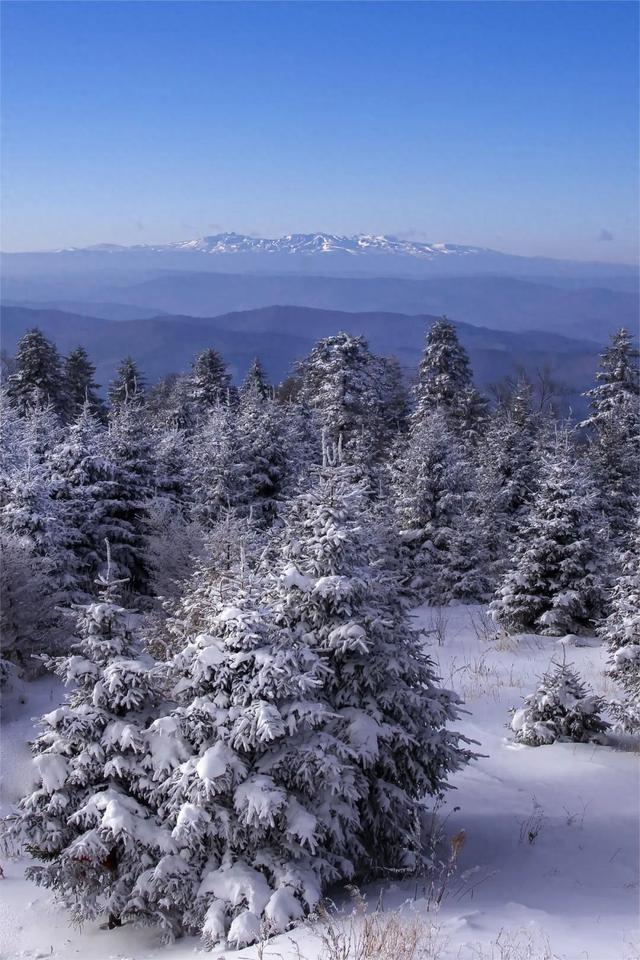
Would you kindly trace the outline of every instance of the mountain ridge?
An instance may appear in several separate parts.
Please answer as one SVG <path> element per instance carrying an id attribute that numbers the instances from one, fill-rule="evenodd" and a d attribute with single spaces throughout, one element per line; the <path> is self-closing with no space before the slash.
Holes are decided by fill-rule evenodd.
<path id="1" fill-rule="evenodd" d="M 289 374 L 294 363 L 308 353 L 317 339 L 342 331 L 365 336 L 375 354 L 396 355 L 407 371 L 413 374 L 421 356 L 427 328 L 437 317 L 429 314 L 409 315 L 387 312 L 352 313 L 311 308 L 278 305 L 243 311 L 237 311 L 215 317 L 169 316 L 121 321 L 89 317 L 52 310 L 37 310 L 8 306 L 2 307 L 3 345 L 12 354 L 19 338 L 30 327 L 38 326 L 64 354 L 78 345 L 86 347 L 96 365 L 98 383 L 107 384 L 113 377 L 118 364 L 125 355 L 133 355 L 150 383 L 172 372 L 186 372 L 197 352 L 213 345 L 228 363 L 236 383 L 242 379 L 255 355 L 260 356 L 270 378 L 277 383 Z M 521 332 L 503 331 L 457 322 L 459 337 L 469 353 L 477 384 L 486 390 L 490 384 L 524 369 L 534 378 L 539 370 L 548 369 L 568 386 L 567 405 L 577 412 L 585 406 L 579 395 L 591 385 L 601 350 L 596 344 L 545 331 Z"/>
<path id="2" fill-rule="evenodd" d="M 3 253 L 4 269 L 10 271 L 31 264 L 44 270 L 47 263 L 65 261 L 108 269 L 125 263 L 148 270 L 150 264 L 170 266 L 186 263 L 199 269 L 255 270 L 287 269 L 296 272 L 311 272 L 329 269 L 340 273 L 394 275 L 502 274 L 539 276 L 547 273 L 568 276 L 595 276 L 630 275 L 638 272 L 634 265 L 562 259 L 506 253 L 487 247 L 437 241 L 428 242 L 402 238 L 389 234 L 335 234 L 322 232 L 289 234 L 274 239 L 232 233 L 221 233 L 162 244 L 142 244 L 124 245 L 108 243 L 26 252 Z"/>

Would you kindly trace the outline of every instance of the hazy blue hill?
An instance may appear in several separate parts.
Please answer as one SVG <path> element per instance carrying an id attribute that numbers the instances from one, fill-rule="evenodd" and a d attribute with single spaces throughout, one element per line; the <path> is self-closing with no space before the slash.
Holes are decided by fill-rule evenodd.
<path id="1" fill-rule="evenodd" d="M 175 313 L 213 315 L 233 310 L 245 310 L 277 303 L 346 311 L 388 311 L 412 314 L 450 315 L 460 321 L 490 328 L 517 331 L 540 329 L 601 341 L 613 330 L 625 325 L 633 327 L 638 320 L 638 292 L 597 287 L 564 288 L 559 286 L 503 277 L 461 277 L 454 279 L 402 280 L 391 278 L 364 279 L 320 277 L 276 277 L 178 273 L 165 275 L 119 290 L 122 301 Z"/>
<path id="2" fill-rule="evenodd" d="M 225 314 L 217 317 L 165 316 L 128 321 L 116 321 L 46 309 L 35 310 L 14 306 L 2 307 L 2 339 L 4 348 L 12 354 L 19 338 L 30 327 L 37 326 L 59 346 L 63 355 L 79 343 L 86 347 L 96 364 L 98 381 L 105 385 L 112 377 L 121 358 L 129 353 L 137 360 L 149 380 L 188 369 L 196 352 L 213 345 L 227 360 L 236 378 L 242 377 L 254 356 L 260 355 L 272 380 L 285 378 L 293 363 L 307 352 L 318 338 L 343 330 L 366 336 L 374 352 L 396 355 L 411 373 L 419 361 L 427 326 L 434 320 L 434 316 L 375 312 L 352 313 L 291 306 L 275 306 Z M 532 374 L 547 367 L 569 387 L 568 400 L 575 410 L 584 407 L 578 395 L 591 384 L 601 348 L 592 343 L 542 331 L 517 333 L 457 323 L 460 337 L 470 355 L 478 384 L 484 386 L 524 368 Z"/>
<path id="3" fill-rule="evenodd" d="M 450 315 L 461 322 L 503 330 L 522 331 L 540 329 L 601 342 L 619 326 L 636 327 L 639 310 L 638 290 L 588 286 L 574 282 L 539 282 L 505 277 L 463 277 L 443 279 L 356 278 L 247 275 L 197 272 L 192 273 L 168 272 L 132 284 L 127 282 L 115 286 L 89 286 L 64 298 L 51 296 L 50 288 L 21 283 L 13 300 L 29 301 L 25 306 L 39 307 L 35 300 L 46 299 L 48 307 L 121 320 L 166 313 L 208 316 L 263 307 L 276 303 L 343 311 L 364 312 L 388 311 L 409 314 Z M 7 295 L 16 285 L 8 284 Z"/>
<path id="4" fill-rule="evenodd" d="M 113 378 L 119 362 L 126 355 L 132 355 L 139 363 L 149 381 L 154 381 L 168 373 L 188 370 L 196 352 L 212 345 L 219 349 L 237 378 L 243 376 L 253 357 L 259 353 L 273 378 L 285 376 L 291 362 L 305 353 L 311 343 L 308 338 L 280 334 L 277 330 L 267 334 L 248 334 L 189 317 L 154 318 L 119 322 L 50 310 L 34 310 L 6 305 L 2 309 L 2 341 L 4 349 L 12 354 L 20 336 L 30 327 L 37 326 L 55 343 L 63 354 L 80 344 L 88 350 L 97 368 L 97 381 L 104 385 Z"/>
<path id="5" fill-rule="evenodd" d="M 58 311 L 92 317 L 120 321 L 153 318 L 165 312 L 153 307 L 146 307 L 123 303 L 82 300 L 42 300 L 13 300 L 5 297 L 2 304 L 8 306 L 22 307 L 35 310 L 49 310 Z"/>

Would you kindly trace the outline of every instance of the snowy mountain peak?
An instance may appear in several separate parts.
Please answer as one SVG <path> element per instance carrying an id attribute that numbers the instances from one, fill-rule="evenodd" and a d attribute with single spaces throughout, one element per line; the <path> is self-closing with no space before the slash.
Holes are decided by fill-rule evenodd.
<path id="1" fill-rule="evenodd" d="M 392 235 L 356 234 L 351 236 L 319 232 L 306 234 L 295 233 L 276 238 L 261 238 L 229 232 L 163 244 L 140 244 L 132 246 L 105 243 L 82 248 L 70 247 L 55 252 L 76 253 L 119 253 L 128 251 L 153 252 L 157 253 L 182 251 L 209 254 L 262 254 L 297 255 L 336 254 L 351 256 L 368 256 L 374 254 L 398 255 L 423 260 L 432 260 L 446 256 L 465 256 L 490 252 L 483 248 L 437 242 L 429 243 L 401 239 Z"/>
<path id="2" fill-rule="evenodd" d="M 260 253 L 297 254 L 337 253 L 349 255 L 362 255 L 376 253 L 394 254 L 428 260 L 447 255 L 471 255 L 484 252 L 482 248 L 437 242 L 429 243 L 400 239 L 391 235 L 356 234 L 351 236 L 326 233 L 298 234 L 289 234 L 279 238 L 258 238 L 232 233 L 223 233 L 166 245 L 163 249 L 197 251 L 208 254 L 229 253 Z"/>

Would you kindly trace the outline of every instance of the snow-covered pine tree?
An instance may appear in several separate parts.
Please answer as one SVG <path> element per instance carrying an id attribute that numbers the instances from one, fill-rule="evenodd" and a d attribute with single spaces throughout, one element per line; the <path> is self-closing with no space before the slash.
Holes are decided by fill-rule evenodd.
<path id="1" fill-rule="evenodd" d="M 23 416 L 34 404 L 34 396 L 39 404 L 50 404 L 57 414 L 63 413 L 64 400 L 63 381 L 59 354 L 56 346 L 45 337 L 39 329 L 35 328 L 28 331 L 19 341 L 15 361 L 15 370 L 9 377 L 7 388 L 7 396 Z"/>
<path id="2" fill-rule="evenodd" d="M 48 462 L 48 473 L 50 480 L 50 494 L 57 510 L 64 520 L 64 529 L 59 535 L 59 543 L 64 546 L 70 560 L 66 572 L 66 592 L 69 602 L 78 603 L 86 602 L 95 592 L 96 578 L 101 568 L 104 551 L 104 537 L 109 528 L 108 518 L 114 491 L 111 465 L 103 454 L 104 428 L 91 410 L 90 402 L 85 402 L 80 414 L 51 453 Z"/>
<path id="3" fill-rule="evenodd" d="M 54 654 L 63 639 L 57 608 L 59 596 L 47 559 L 34 553 L 32 546 L 25 538 L 0 529 L 0 555 L 2 562 L 2 575 L 0 579 L 0 635 L 2 639 L 2 656 L 4 661 L 10 661 L 28 676 L 38 672 L 38 662 L 32 658 L 44 653 Z"/>
<path id="4" fill-rule="evenodd" d="M 273 390 L 268 381 L 262 363 L 257 356 L 252 362 L 246 377 L 240 389 L 240 393 L 241 397 L 247 394 L 255 393 L 259 398 L 263 400 L 273 395 Z"/>
<path id="5" fill-rule="evenodd" d="M 384 431 L 382 427 L 382 386 L 379 362 L 371 353 L 365 338 L 342 333 L 319 340 L 309 355 L 298 367 L 302 379 L 299 400 L 315 413 L 328 443 L 336 443 L 342 437 L 345 453 L 364 475 L 368 475 L 372 465 L 380 456 Z"/>
<path id="6" fill-rule="evenodd" d="M 599 511 L 592 481 L 584 462 L 576 458 L 567 432 L 560 429 L 551 450 L 543 455 L 540 479 L 530 512 L 523 519 L 511 567 L 504 577 L 491 607 L 494 618 L 511 633 L 536 631 L 551 635 L 560 635 L 592 629 L 602 612 L 604 600 L 602 545 L 606 538 L 606 523 Z"/>
<path id="7" fill-rule="evenodd" d="M 584 742 L 601 740 L 609 725 L 600 716 L 604 703 L 601 698 L 589 692 L 575 671 L 567 663 L 559 663 L 544 675 L 536 692 L 526 697 L 523 708 L 514 711 L 511 723 L 516 741 L 531 746 L 537 746 L 562 741 Z"/>
<path id="8" fill-rule="evenodd" d="M 286 479 L 287 463 L 286 433 L 282 406 L 272 399 L 265 399 L 262 395 L 258 384 L 253 384 L 242 394 L 235 418 L 236 452 L 234 470 L 237 481 L 237 494 L 230 503 L 245 513 L 251 512 L 254 519 L 258 524 L 266 527 L 272 523 L 276 517 Z"/>
<path id="9" fill-rule="evenodd" d="M 460 394 L 471 386 L 473 382 L 472 373 L 467 353 L 460 343 L 453 323 L 444 316 L 432 324 L 427 333 L 425 350 L 419 366 L 418 381 L 416 387 L 417 415 L 430 414 L 437 408 L 451 409 L 455 408 Z"/>
<path id="10" fill-rule="evenodd" d="M 312 410 L 306 402 L 286 400 L 280 404 L 285 433 L 285 447 L 287 455 L 287 469 L 284 481 L 283 497 L 288 499 L 308 488 L 313 482 L 313 474 L 312 465 L 320 462 L 322 445 L 322 429 L 317 412 Z"/>
<path id="11" fill-rule="evenodd" d="M 74 422 L 82 412 L 87 402 L 93 415 L 100 420 L 104 420 L 106 416 L 105 406 L 98 393 L 99 386 L 94 382 L 95 372 L 95 367 L 91 362 L 85 349 L 79 346 L 65 358 L 63 369 L 63 388 L 65 421 Z"/>
<path id="12" fill-rule="evenodd" d="M 186 430 L 170 426 L 156 428 L 153 432 L 154 464 L 154 498 L 164 500 L 179 514 L 185 516 L 189 513 L 192 497 L 192 437 Z"/>
<path id="13" fill-rule="evenodd" d="M 317 903 L 326 884 L 344 875 L 344 851 L 353 828 L 356 774 L 350 762 L 351 750 L 325 730 L 333 715 L 320 695 L 324 673 L 322 660 L 300 633 L 276 628 L 271 611 L 259 600 L 263 582 L 237 569 L 218 584 L 217 593 L 196 574 L 192 598 L 184 600 L 190 617 L 204 620 L 209 631 L 194 635 L 168 666 L 175 683 L 173 695 L 180 705 L 170 716 L 158 721 L 174 757 L 161 790 L 165 820 L 179 849 L 179 857 L 168 856 L 137 885 L 140 910 L 151 913 L 164 898 L 167 883 L 174 892 L 186 931 L 201 932 L 208 946 L 223 941 L 240 947 L 259 939 L 263 922 L 274 933 L 284 930 Z M 193 611 L 204 600 L 204 609 Z"/>
<path id="14" fill-rule="evenodd" d="M 391 462 L 391 486 L 396 522 L 403 547 L 406 584 L 420 596 L 434 603 L 444 603 L 452 599 L 482 599 L 488 589 L 487 572 L 488 556 L 473 509 L 473 473 L 461 441 L 453 434 L 443 410 L 413 418 L 406 443 L 400 446 Z"/>
<path id="15" fill-rule="evenodd" d="M 591 401 L 591 415 L 582 425 L 591 429 L 590 458 L 600 493 L 602 506 L 609 521 L 613 545 L 620 550 L 628 545 L 634 521 L 634 508 L 640 474 L 640 389 L 638 365 L 639 354 L 628 331 L 622 329 L 612 336 L 611 343 L 602 356 L 600 368 L 596 375 L 596 386 L 585 394 Z"/>
<path id="16" fill-rule="evenodd" d="M 27 455 L 26 447 L 25 422 L 9 399 L 5 388 L 0 390 L 0 510 L 3 506 L 12 492 L 11 474 L 22 466 Z"/>
<path id="17" fill-rule="evenodd" d="M 62 434 L 59 419 L 50 407 L 37 406 L 28 410 L 26 420 L 16 416 L 12 409 L 3 410 L 0 497 L 0 528 L 4 542 L 3 575 L 6 579 L 3 594 L 6 612 L 3 643 L 20 646 L 23 659 L 39 649 L 56 651 L 62 638 L 56 605 L 71 602 L 77 571 L 73 555 L 67 547 L 73 534 L 68 518 L 53 499 L 50 468 L 51 447 Z M 41 596 L 41 610 L 27 608 L 39 592 Z M 23 575 L 32 579 L 32 584 L 19 582 Z"/>
<path id="18" fill-rule="evenodd" d="M 119 365 L 116 376 L 109 386 L 108 391 L 108 398 L 110 406 L 115 410 L 126 404 L 142 404 L 145 399 L 145 381 L 134 359 L 127 356 Z"/>
<path id="19" fill-rule="evenodd" d="M 220 518 L 204 535 L 202 547 L 198 555 L 194 557 L 194 568 L 191 577 L 183 582 L 181 594 L 165 605 L 165 616 L 156 624 L 153 643 L 165 660 L 181 651 L 191 638 L 214 629 L 213 619 L 218 613 L 229 586 L 240 577 L 245 580 L 254 570 L 265 545 L 262 531 L 258 531 L 251 517 L 239 515 L 235 508 L 221 509 Z"/>
<path id="20" fill-rule="evenodd" d="M 409 412 L 409 395 L 406 382 L 406 376 L 399 361 L 395 356 L 376 358 L 377 364 L 376 376 L 378 383 L 377 391 L 380 397 L 381 413 L 381 419 L 388 437 L 388 443 L 392 441 L 407 428 Z"/>
<path id="21" fill-rule="evenodd" d="M 352 469 L 327 467 L 316 489 L 295 499 L 282 531 L 252 576 L 243 564 L 213 584 L 197 572 L 191 593 L 181 604 L 192 636 L 169 666 L 179 707 L 167 718 L 156 721 L 173 745 L 173 769 L 165 783 L 163 808 L 181 857 L 167 857 L 139 883 L 140 910 L 151 910 L 168 883 L 182 908 L 186 929 L 201 930 L 208 944 L 224 941 L 239 946 L 258 940 L 263 922 L 272 934 L 283 930 L 314 906 L 329 883 L 361 875 L 416 869 L 420 859 L 418 824 L 424 798 L 442 791 L 447 775 L 465 761 L 469 754 L 445 724 L 456 717 L 456 696 L 438 688 L 430 661 L 407 626 L 392 577 L 380 569 L 380 544 L 363 523 L 364 491 L 352 483 Z"/>
<path id="22" fill-rule="evenodd" d="M 206 531 L 216 525 L 225 508 L 237 505 L 241 496 L 242 479 L 238 474 L 238 450 L 235 411 L 225 403 L 215 405 L 197 427 L 191 446 L 191 461 L 190 472 L 192 479 L 193 502 L 192 515 Z"/>
<path id="23" fill-rule="evenodd" d="M 133 612 L 118 605 L 115 592 L 119 585 L 108 577 L 101 582 L 101 598 L 81 609 L 74 652 L 49 664 L 71 689 L 64 704 L 41 718 L 41 731 L 33 745 L 34 763 L 39 779 L 37 788 L 21 800 L 15 815 L 6 819 L 3 826 L 11 841 L 42 862 L 27 869 L 27 875 L 38 884 L 52 889 L 59 901 L 70 910 L 76 923 L 107 914 L 110 926 L 119 925 L 141 872 L 163 855 L 176 850 L 169 831 L 162 828 L 148 799 L 154 790 L 149 771 L 152 765 L 148 751 L 156 746 L 155 740 L 146 740 L 146 728 L 153 717 L 157 696 L 152 662 L 139 651 Z M 168 911 L 159 909 L 154 918 L 169 924 Z"/>
<path id="24" fill-rule="evenodd" d="M 483 442 L 490 420 L 489 404 L 487 398 L 472 386 L 464 390 L 460 395 L 452 421 L 453 427 L 463 442 L 472 448 L 478 448 Z"/>
<path id="25" fill-rule="evenodd" d="M 145 396 L 147 416 L 152 424 L 161 431 L 165 429 L 184 431 L 190 436 L 195 428 L 197 421 L 197 414 L 192 397 L 192 385 L 190 376 L 171 374 L 156 382 L 147 392 Z"/>
<path id="26" fill-rule="evenodd" d="M 322 691 L 335 715 L 328 731 L 354 751 L 358 791 L 356 845 L 349 844 L 344 852 L 360 876 L 415 869 L 420 862 L 420 838 L 417 833 L 418 812 L 425 797 L 441 793 L 449 772 L 461 765 L 470 756 L 455 733 L 447 731 L 446 724 L 457 716 L 456 695 L 438 687 L 432 664 L 415 634 L 410 631 L 396 576 L 384 566 L 386 532 L 367 520 L 367 493 L 362 482 L 354 483 L 354 469 L 338 464 L 324 467 L 316 486 L 293 501 L 282 532 L 271 556 L 280 573 L 270 591 L 270 604 L 275 608 L 277 626 L 307 640 L 322 658 L 327 672 Z"/>
<path id="27" fill-rule="evenodd" d="M 640 511 L 637 511 L 634 535 L 630 540 L 630 548 L 624 551 L 618 563 L 621 573 L 613 588 L 610 598 L 611 614 L 600 624 L 599 632 L 609 647 L 609 673 L 622 689 L 623 697 L 610 705 L 618 727 L 622 732 L 640 733 Z"/>
<path id="28" fill-rule="evenodd" d="M 65 429 L 54 407 L 38 394 L 34 399 L 33 405 L 28 408 L 22 418 L 25 452 L 22 460 L 29 458 L 41 464 L 46 464 L 54 448 L 64 436 Z"/>
<path id="29" fill-rule="evenodd" d="M 530 403 L 531 388 L 527 381 L 521 379 L 509 404 L 499 406 L 491 417 L 482 442 L 477 449 L 475 457 L 476 466 L 475 517 L 482 529 L 490 566 L 490 577 L 494 590 L 499 578 L 506 572 L 520 525 L 532 501 L 537 481 L 541 451 L 538 446 L 539 438 L 543 435 L 544 423 L 532 410 Z"/>
<path id="30" fill-rule="evenodd" d="M 74 562 L 66 547 L 72 531 L 67 528 L 68 521 L 63 512 L 52 498 L 50 459 L 56 443 L 63 434 L 59 420 L 51 406 L 36 406 L 28 410 L 17 431 L 4 436 L 15 448 L 4 457 L 7 472 L 3 476 L 0 506 L 0 526 L 5 533 L 15 535 L 29 545 L 33 554 L 46 562 L 39 567 L 51 579 L 50 592 L 56 596 L 58 602 L 63 602 L 63 593 L 74 574 Z"/>
<path id="31" fill-rule="evenodd" d="M 231 378 L 224 361 L 218 352 L 211 347 L 199 353 L 193 364 L 191 378 L 192 400 L 200 416 L 206 416 L 216 405 L 228 403 L 232 390 Z"/>
<path id="32" fill-rule="evenodd" d="M 154 447 L 154 490 L 148 506 L 149 520 L 149 533 L 148 537 L 149 559 L 152 572 L 151 593 L 156 597 L 164 599 L 176 597 L 182 583 L 193 573 L 195 559 L 203 552 L 203 531 L 200 524 L 192 516 L 193 494 L 191 435 L 184 430 L 170 427 L 163 429 L 155 429 L 153 433 Z"/>
<path id="33" fill-rule="evenodd" d="M 102 501 L 99 534 L 110 542 L 115 576 L 128 581 L 128 589 L 139 594 L 148 594 L 151 574 L 148 552 L 149 508 L 154 489 L 154 468 L 151 432 L 144 415 L 144 408 L 136 402 L 126 402 L 110 412 L 108 429 L 101 437 L 101 451 L 109 467 L 107 497 Z"/>
<path id="34" fill-rule="evenodd" d="M 488 421 L 488 401 L 474 388 L 472 371 L 467 353 L 459 341 L 454 324 L 444 316 L 433 324 L 427 333 L 426 344 L 419 368 L 415 392 L 416 404 L 413 420 L 421 420 L 437 410 L 446 416 L 450 429 L 461 439 L 471 444 L 478 442 Z"/>

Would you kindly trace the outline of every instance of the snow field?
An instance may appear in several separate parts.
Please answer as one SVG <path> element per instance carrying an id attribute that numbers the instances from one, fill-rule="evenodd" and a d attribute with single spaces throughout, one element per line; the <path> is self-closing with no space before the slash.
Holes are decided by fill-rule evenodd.
<path id="1" fill-rule="evenodd" d="M 0 882 L 0 957 L 4 960 L 32 960 L 49 956 L 63 960 L 184 960 L 195 955 L 245 960 L 336 960 L 322 936 L 352 947 L 341 960 L 532 960 L 635 960 L 640 942 L 638 918 L 638 756 L 621 740 L 611 739 L 611 745 L 559 743 L 535 748 L 514 744 L 509 709 L 518 708 L 552 660 L 568 659 L 595 693 L 613 696 L 612 682 L 603 674 L 607 653 L 598 640 L 525 636 L 504 640 L 495 634 L 481 606 L 420 607 L 412 614 L 416 628 L 421 628 L 444 683 L 463 694 L 468 712 L 456 727 L 478 742 L 479 759 L 456 774 L 437 816 L 447 852 L 455 837 L 455 868 L 448 880 L 414 879 L 373 884 L 362 891 L 370 908 L 366 923 L 345 890 L 335 890 L 328 920 L 307 924 L 251 948 L 207 954 L 199 940 L 189 937 L 164 946 L 156 930 L 128 927 L 104 932 L 96 922 L 75 930 L 47 892 L 23 879 L 25 861 L 2 860 L 5 877 Z M 62 689 L 56 680 L 44 679 L 28 684 L 23 704 L 18 692 L 5 699 L 1 745 L 2 813 L 29 788 L 32 768 L 27 742 L 33 731 L 31 719 L 51 710 L 61 701 Z M 443 896 L 439 908 L 434 907 L 434 890 Z"/>

